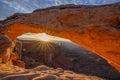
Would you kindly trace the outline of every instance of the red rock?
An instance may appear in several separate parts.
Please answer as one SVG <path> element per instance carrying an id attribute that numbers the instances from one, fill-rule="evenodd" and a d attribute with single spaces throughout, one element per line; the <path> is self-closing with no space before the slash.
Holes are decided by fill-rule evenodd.
<path id="1" fill-rule="evenodd" d="M 29 32 L 45 32 L 52 35 L 63 37 L 67 38 L 80 45 L 90 50 L 104 58 L 117 69 L 120 71 L 120 56 L 119 58 L 120 53 L 119 48 L 120 50 L 120 34 L 119 25 L 120 19 L 119 21 L 120 14 L 119 9 L 120 3 L 116 3 L 116 4 L 107 5 L 99 6 L 75 6 L 75 5 L 70 7 L 64 6 L 64 8 L 58 7 L 46 8 L 48 9 L 34 11 L 33 13 L 29 14 L 20 14 L 14 15 L 5 20 L 1 22 L 3 24 L 1 25 L 7 26 L 10 31 L 11 32 L 7 34 L 11 37 L 10 38 L 14 39 L 18 36 L 24 33 Z"/>
<path id="2" fill-rule="evenodd" d="M 10 58 L 11 60 L 15 60 L 19 59 L 19 57 L 17 53 L 11 53 Z"/>
<path id="3" fill-rule="evenodd" d="M 0 71 L 0 79 L 3 80 L 71 80 L 69 79 L 74 80 L 84 80 L 82 79 L 87 80 L 105 80 L 105 79 L 98 77 L 94 76 L 90 76 L 82 74 L 77 74 L 73 72 L 71 73 L 73 74 L 68 73 L 70 72 L 65 70 L 65 72 L 57 73 L 57 74 L 55 73 L 60 71 L 56 71 L 59 69 L 52 69 L 49 67 L 47 67 L 47 70 L 43 71 L 40 70 L 40 71 L 36 69 L 31 69 L 27 70 L 26 68 L 26 70 L 18 71 L 18 68 L 16 71 L 12 72 L 10 72 L 8 71 L 6 75 L 6 73 L 2 71 L 1 73 Z M 45 67 L 47 66 L 43 66 L 42 64 L 42 68 Z M 37 68 L 41 68 L 41 66 L 40 66 Z"/>
<path id="4" fill-rule="evenodd" d="M 5 35 L 0 35 L 0 53 L 1 63 L 6 63 L 10 60 L 11 50 L 12 43 L 10 39 Z"/>
<path id="5" fill-rule="evenodd" d="M 14 65 L 24 68 L 25 68 L 25 63 L 23 61 L 19 60 L 12 60 L 13 64 Z"/>

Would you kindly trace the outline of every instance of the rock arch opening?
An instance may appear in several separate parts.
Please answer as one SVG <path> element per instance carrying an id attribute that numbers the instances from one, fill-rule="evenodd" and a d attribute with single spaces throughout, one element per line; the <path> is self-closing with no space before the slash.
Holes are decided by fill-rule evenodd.
<path id="1" fill-rule="evenodd" d="M 47 27 L 48 32 L 45 33 L 52 35 L 67 38 L 78 44 L 100 56 L 105 59 L 115 68 L 119 71 L 120 71 L 120 34 L 120 30 L 118 29 L 119 25 L 119 3 L 116 4 L 114 4 L 103 6 L 94 7 L 85 6 L 79 7 L 81 6 L 76 6 L 68 7 L 69 9 L 68 8 L 67 10 L 67 5 L 65 10 L 60 10 L 58 9 L 59 7 L 55 9 L 53 6 L 53 8 L 49 8 L 47 9 L 34 11 L 33 13 L 27 14 L 19 14 L 16 16 L 14 16 L 14 15 L 5 20 L 0 22 L 3 25 L 8 27 L 10 31 L 9 30 L 8 36 L 13 40 L 17 38 L 15 37 L 22 35 L 23 33 L 30 32 L 37 33 L 41 32 L 45 32 L 45 28 Z M 88 74 L 90 70 L 88 70 L 92 68 L 87 67 L 87 69 L 84 69 L 85 64 L 82 64 L 81 69 L 82 70 L 86 70 L 86 71 Z M 111 73 L 110 70 L 103 69 L 107 75 L 108 77 L 108 73 Z M 91 72 L 93 74 L 97 74 L 99 73 Z M 75 62 L 80 62 L 77 60 L 75 60 Z M 110 80 L 116 80 L 115 78 L 113 79 L 113 78 Z M 95 61 L 89 61 L 92 63 Z M 81 60 L 81 59 L 82 58 L 78 59 Z M 95 71 L 93 70 L 91 70 L 91 71 Z M 112 77 L 114 76 L 112 75 L 111 75 Z M 97 15 L 92 15 L 95 14 Z M 101 68 L 100 71 L 101 73 Z"/>
<path id="2" fill-rule="evenodd" d="M 70 28 L 60 28 L 52 29 L 52 27 L 48 28 L 49 31 L 51 31 L 46 33 L 49 34 L 62 37 L 67 38 L 89 50 L 92 50 L 90 51 L 94 52 L 99 55 L 105 59 L 113 66 L 118 70 L 120 69 L 119 62 L 120 59 L 119 56 L 120 55 L 118 49 L 119 51 L 119 35 L 115 33 L 119 33 L 118 31 L 114 30 L 114 31 L 107 27 L 101 26 L 101 27 L 90 25 L 90 26 L 83 28 L 76 28 L 78 29 Z M 16 23 L 18 22 L 14 23 L 8 26 L 8 27 L 10 31 L 8 34 L 9 37 L 13 40 L 18 36 L 24 33 L 29 32 L 37 33 L 45 31 L 45 30 L 42 28 L 47 26 L 41 25 L 40 24 L 39 29 L 36 27 L 32 27 L 26 24 L 20 23 Z M 112 31 L 110 34 L 109 31 Z"/>
<path id="3" fill-rule="evenodd" d="M 105 44 L 104 44 L 104 38 L 108 38 L 108 39 L 111 39 L 111 37 L 117 37 L 117 35 L 115 36 L 113 34 L 108 34 L 106 31 L 105 32 L 103 30 L 106 29 L 106 27 L 102 27 L 102 28 L 96 26 L 89 26 L 82 29 L 81 28 L 80 29 L 79 28 L 77 29 L 76 28 L 75 29 L 74 28 L 73 29 L 72 28 L 71 29 L 69 28 L 69 29 L 64 28 L 64 29 L 62 28 L 62 29 L 53 29 L 52 31 L 51 28 L 47 30 L 50 30 L 50 32 L 52 32 L 52 33 L 46 32 L 47 34 L 50 34 L 55 36 L 60 36 L 60 37 L 67 38 L 80 45 L 82 45 L 84 47 L 94 52 L 107 60 L 107 61 L 105 61 L 105 64 L 107 64 L 108 65 L 108 67 L 112 67 L 106 62 L 109 61 L 113 63 L 112 65 L 119 70 L 119 64 L 116 63 L 120 63 L 118 61 L 119 60 L 119 57 L 113 54 L 113 55 L 110 55 L 108 53 L 103 53 L 104 51 L 108 51 L 109 48 L 110 48 L 110 50 L 114 50 L 114 49 L 116 50 L 115 48 L 117 47 L 117 45 L 113 45 L 114 46 L 114 48 L 111 48 L 110 45 L 115 44 L 112 42 L 110 41 L 110 42 L 108 42 L 107 43 L 105 42 Z M 9 28 L 9 33 L 6 34 L 13 40 L 15 40 L 17 36 L 23 35 L 22 34 L 26 33 L 26 32 L 33 32 L 34 33 L 44 32 L 43 28 L 42 27 L 44 27 L 44 26 L 39 26 L 40 28 L 39 29 L 37 27 L 33 27 L 26 24 L 23 24 L 23 23 L 13 23 L 13 24 L 8 25 L 8 28 Z M 94 64 L 91 65 L 91 64 L 85 65 L 87 63 L 83 64 L 80 67 L 79 64 L 76 64 L 76 66 L 77 68 L 75 68 L 74 69 L 72 68 L 72 70 L 76 71 L 76 72 L 79 70 L 76 70 L 78 67 L 80 68 L 81 67 L 81 70 L 79 72 L 82 72 L 89 75 L 98 75 L 98 76 L 102 76 L 98 74 L 101 74 L 104 73 L 104 71 L 108 71 L 108 68 L 105 69 L 105 70 L 101 71 L 101 68 L 100 68 L 101 66 L 97 66 L 98 68 L 95 69 L 100 70 L 100 71 L 99 71 L 100 73 L 96 73 L 96 71 L 95 70 L 90 70 L 90 69 L 94 69 L 94 68 L 92 68 Z M 94 61 L 95 61 L 95 64 L 99 65 L 98 64 L 101 64 L 101 63 L 98 63 L 99 61 L 102 61 L 98 59 L 97 61 L 94 60 L 93 61 L 90 61 L 90 63 L 94 63 Z M 102 39 L 100 39 L 101 37 L 97 35 L 105 35 L 103 36 L 103 43 L 98 41 L 98 40 L 101 40 L 102 41 Z M 81 57 L 79 59 L 76 58 L 77 60 L 70 59 L 70 60 L 73 60 L 73 61 L 78 63 L 80 59 L 82 59 Z M 111 71 L 115 71 L 115 73 L 117 73 L 117 76 L 119 76 L 119 72 L 116 71 L 113 67 Z M 106 76 L 108 76 L 110 77 L 107 72 L 105 72 L 105 73 L 107 73 Z M 83 61 L 86 59 L 86 57 L 84 57 Z M 114 56 L 115 58 L 113 59 Z M 117 41 L 119 43 L 119 41 Z M 102 66 L 104 66 L 104 64 Z M 86 66 L 85 68 L 84 66 Z M 92 67 L 90 68 L 90 66 Z M 104 75 L 102 77 L 104 77 Z M 111 43 L 111 44 L 108 44 Z M 103 63 L 104 63 L 104 60 Z M 114 64 L 115 61 L 115 64 Z M 90 72 L 93 71 L 93 72 Z M 102 43 L 100 44 L 100 43 Z M 118 45 L 118 46 L 120 46 Z M 86 70 L 84 71 L 84 70 Z M 105 46 L 104 45 L 105 45 Z M 73 55 L 72 55 L 73 56 Z M 117 57 L 117 58 L 116 57 Z M 111 58 L 112 58 L 112 59 Z M 88 60 L 88 59 L 87 59 Z M 98 61 L 98 62 L 97 61 Z M 82 62 L 81 62 L 82 63 Z M 97 62 L 97 63 L 96 62 Z M 89 66 L 89 67 L 88 66 Z M 71 69 L 71 68 L 70 68 Z M 109 68 L 110 69 L 110 68 Z M 111 74 L 111 73 L 110 73 Z"/>
<path id="4" fill-rule="evenodd" d="M 52 36 L 48 35 L 48 36 L 50 39 L 50 41 L 43 41 L 38 38 L 46 34 L 44 33 L 25 33 L 16 38 L 16 44 L 15 48 L 17 49 L 16 53 L 20 54 L 20 59 L 25 62 L 26 66 L 26 68 L 32 68 L 36 67 L 40 65 L 45 65 L 56 68 L 59 67 L 65 69 L 71 70 L 76 72 L 79 73 L 83 73 L 89 75 L 94 75 L 102 77 L 109 77 L 110 79 L 111 72 L 113 74 L 119 75 L 115 69 L 108 64 L 106 60 L 99 56 L 91 52 L 76 44 L 67 39 L 62 38 L 54 36 Z M 107 71 L 111 71 L 109 75 L 108 75 Z M 105 75 L 100 75 L 103 74 Z"/>

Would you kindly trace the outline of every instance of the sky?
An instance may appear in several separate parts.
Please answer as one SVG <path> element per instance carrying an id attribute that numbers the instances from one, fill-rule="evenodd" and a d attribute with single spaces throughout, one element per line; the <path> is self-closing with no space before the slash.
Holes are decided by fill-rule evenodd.
<path id="1" fill-rule="evenodd" d="M 98 5 L 109 4 L 113 3 L 120 2 L 120 0 L 0 0 L 0 20 L 2 20 L 10 16 L 15 13 L 30 13 L 34 10 L 40 8 L 45 8 L 47 7 L 60 5 L 67 4 L 72 4 L 81 5 L 79 4 L 84 5 Z"/>

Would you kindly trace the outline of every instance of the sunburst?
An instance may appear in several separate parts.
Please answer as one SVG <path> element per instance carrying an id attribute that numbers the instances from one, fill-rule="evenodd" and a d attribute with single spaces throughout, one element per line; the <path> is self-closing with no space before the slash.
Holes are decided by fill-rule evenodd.
<path id="1" fill-rule="evenodd" d="M 40 37 L 38 38 L 42 41 L 46 41 L 44 42 L 50 41 L 50 37 L 45 33 L 42 33 Z"/>

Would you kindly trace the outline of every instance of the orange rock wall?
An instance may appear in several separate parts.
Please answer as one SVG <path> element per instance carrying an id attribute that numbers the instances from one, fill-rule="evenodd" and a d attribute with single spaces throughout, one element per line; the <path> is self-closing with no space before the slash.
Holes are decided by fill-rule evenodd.
<path id="1" fill-rule="evenodd" d="M 83 29 L 68 29 L 62 28 L 58 30 L 47 29 L 51 31 L 49 32 L 48 33 L 48 34 L 62 37 L 67 38 L 80 45 L 87 49 L 92 51 L 106 59 L 108 62 L 118 70 L 120 71 L 120 50 L 119 52 L 120 48 L 120 37 L 118 33 L 120 33 L 120 32 L 106 27 L 88 26 L 90 27 L 87 27 Z M 18 36 L 24 33 L 28 32 L 32 32 L 36 33 L 40 32 L 44 32 L 43 28 L 39 28 L 41 29 L 31 27 L 28 25 L 23 24 L 19 23 L 15 23 L 8 26 L 8 27 L 10 31 L 9 30 L 8 36 L 13 40 Z M 111 34 L 110 32 L 111 30 Z"/>

